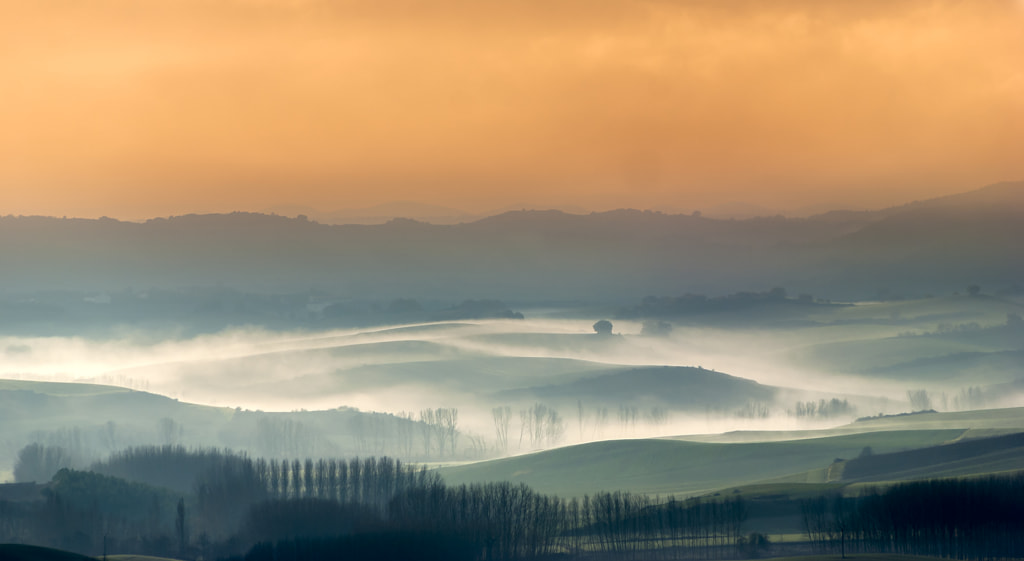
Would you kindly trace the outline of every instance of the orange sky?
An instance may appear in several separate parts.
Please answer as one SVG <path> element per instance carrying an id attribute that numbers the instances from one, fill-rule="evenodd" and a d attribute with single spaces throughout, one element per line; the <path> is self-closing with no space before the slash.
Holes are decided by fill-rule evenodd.
<path id="1" fill-rule="evenodd" d="M 103 215 L 130 219 L 190 212 L 258 210 L 281 204 L 308 205 L 324 211 L 407 199 L 481 212 L 510 204 L 695 209 L 729 201 L 746 201 L 778 209 L 828 205 L 884 206 L 1024 177 L 1024 0 L 120 0 L 0 0 L 0 214 Z"/>

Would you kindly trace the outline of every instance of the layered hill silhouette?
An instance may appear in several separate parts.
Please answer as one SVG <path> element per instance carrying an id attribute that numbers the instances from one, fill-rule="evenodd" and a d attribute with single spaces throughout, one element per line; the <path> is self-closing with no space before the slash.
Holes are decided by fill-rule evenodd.
<path id="1" fill-rule="evenodd" d="M 183 216 L 132 223 L 108 219 L 91 220 L 9 216 L 0 218 L 0 282 L 8 291 L 85 290 L 223 285 L 258 291 L 322 290 L 365 297 L 411 296 L 464 299 L 500 296 L 507 299 L 631 299 L 651 294 L 724 293 L 777 286 L 830 298 L 870 298 L 882 291 L 896 295 L 953 292 L 973 283 L 1000 290 L 1024 276 L 1019 240 L 1024 238 L 1024 182 L 998 184 L 974 192 L 872 212 L 826 214 L 804 219 L 768 218 L 724 220 L 632 210 L 575 215 L 554 211 L 517 211 L 457 225 L 433 225 L 399 218 L 382 225 L 324 225 L 299 218 L 243 213 Z"/>
<path id="2" fill-rule="evenodd" d="M 424 426 L 420 422 L 387 414 L 366 412 L 350 408 L 314 411 L 267 412 L 197 405 L 146 392 L 94 384 L 0 380 L 0 423 L 4 428 L 4 439 L 0 444 L 0 467 L 14 465 L 21 448 L 32 442 L 62 449 L 69 466 L 82 468 L 106 453 L 134 446 L 154 444 L 237 449 L 268 457 L 364 455 L 371 453 L 398 455 L 413 445 L 403 437 L 419 433 Z"/>

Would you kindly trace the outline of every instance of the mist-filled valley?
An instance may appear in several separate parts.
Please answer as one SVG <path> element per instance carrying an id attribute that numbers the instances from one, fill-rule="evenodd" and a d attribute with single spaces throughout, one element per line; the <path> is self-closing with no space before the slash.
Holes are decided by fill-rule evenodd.
<path id="1" fill-rule="evenodd" d="M 1020 474 L 1024 463 L 1024 314 L 1021 182 L 870 213 L 831 213 L 806 219 L 725 220 L 629 211 L 584 215 L 522 212 L 446 226 L 399 220 L 376 226 L 326 226 L 300 218 L 248 214 L 175 217 L 136 223 L 28 217 L 0 217 L 0 427 L 0 540 L 99 555 L 107 550 L 187 559 L 313 559 L 377 551 L 378 558 L 529 559 L 556 555 L 632 559 L 717 558 L 846 551 L 986 558 L 1018 555 Z M 985 497 L 988 512 L 1002 512 L 1010 526 L 967 516 L 967 497 Z M 964 512 L 962 519 L 918 520 L 930 500 Z M 919 505 L 893 516 L 895 505 Z"/>

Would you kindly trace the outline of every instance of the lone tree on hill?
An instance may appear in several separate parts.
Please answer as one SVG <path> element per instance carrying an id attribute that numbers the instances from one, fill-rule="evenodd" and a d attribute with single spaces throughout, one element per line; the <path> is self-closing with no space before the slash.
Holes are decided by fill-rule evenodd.
<path id="1" fill-rule="evenodd" d="M 596 333 L 603 335 L 611 335 L 613 326 L 611 322 L 607 320 L 602 319 L 593 324 L 593 328 Z"/>

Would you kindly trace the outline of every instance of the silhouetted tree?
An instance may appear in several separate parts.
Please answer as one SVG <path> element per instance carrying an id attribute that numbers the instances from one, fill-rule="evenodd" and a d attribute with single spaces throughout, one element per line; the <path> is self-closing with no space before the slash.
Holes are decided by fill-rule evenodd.
<path id="1" fill-rule="evenodd" d="M 180 555 L 184 555 L 186 548 L 186 513 L 184 499 L 183 497 L 179 499 L 177 504 L 175 522 L 175 529 L 178 542 L 178 551 Z"/>

